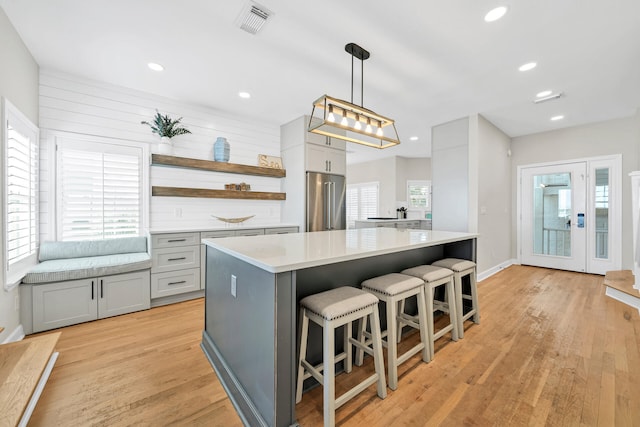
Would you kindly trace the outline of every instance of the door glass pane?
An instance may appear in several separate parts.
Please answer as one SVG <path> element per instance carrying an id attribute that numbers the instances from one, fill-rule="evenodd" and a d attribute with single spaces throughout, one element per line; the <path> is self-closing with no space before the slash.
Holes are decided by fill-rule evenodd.
<path id="1" fill-rule="evenodd" d="M 594 194 L 596 223 L 595 230 L 595 258 L 608 259 L 609 203 L 609 168 L 603 168 L 601 169 L 596 169 L 595 196 Z"/>
<path id="2" fill-rule="evenodd" d="M 566 173 L 555 174 L 535 175 L 533 179 L 533 249 L 533 253 L 538 255 L 571 256 L 571 228 L 572 208 L 571 173 Z"/>

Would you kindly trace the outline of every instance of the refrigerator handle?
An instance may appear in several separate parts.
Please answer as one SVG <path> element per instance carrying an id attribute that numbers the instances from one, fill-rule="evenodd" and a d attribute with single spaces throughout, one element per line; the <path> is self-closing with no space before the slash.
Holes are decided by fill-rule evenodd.
<path id="1" fill-rule="evenodd" d="M 325 186 L 324 199 L 326 209 L 325 228 L 325 229 L 330 230 L 331 228 L 331 218 L 330 214 L 331 210 L 330 203 L 331 205 L 330 194 L 330 182 L 325 182 L 324 185 Z"/>

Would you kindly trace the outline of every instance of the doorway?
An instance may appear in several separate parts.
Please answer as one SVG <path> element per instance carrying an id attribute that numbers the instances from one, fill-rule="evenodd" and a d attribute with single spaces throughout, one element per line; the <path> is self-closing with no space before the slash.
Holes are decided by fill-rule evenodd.
<path id="1" fill-rule="evenodd" d="M 518 241 L 520 260 L 522 264 L 566 270 L 600 274 L 621 268 L 621 155 L 523 166 L 518 167 L 519 184 L 518 189 Z"/>

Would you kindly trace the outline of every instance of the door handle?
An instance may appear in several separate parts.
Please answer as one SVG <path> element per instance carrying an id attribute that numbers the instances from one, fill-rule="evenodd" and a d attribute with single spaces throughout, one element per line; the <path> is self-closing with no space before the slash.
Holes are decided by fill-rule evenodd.
<path id="1" fill-rule="evenodd" d="M 101 278 L 100 283 L 100 298 L 102 299 L 104 297 L 103 286 L 103 281 Z"/>
<path id="2" fill-rule="evenodd" d="M 91 300 L 94 300 L 95 297 L 94 292 L 94 282 L 92 279 L 91 284 Z"/>
<path id="3" fill-rule="evenodd" d="M 329 159 L 329 171 L 331 172 L 332 167 L 332 163 Z"/>
<path id="4" fill-rule="evenodd" d="M 328 171 L 328 162 L 329 161 L 325 160 L 325 171 Z"/>

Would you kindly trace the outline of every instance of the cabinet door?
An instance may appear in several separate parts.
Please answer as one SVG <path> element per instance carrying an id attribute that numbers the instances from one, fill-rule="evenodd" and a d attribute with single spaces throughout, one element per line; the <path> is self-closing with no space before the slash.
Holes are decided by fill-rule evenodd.
<path id="1" fill-rule="evenodd" d="M 346 152 L 341 150 L 333 149 L 327 149 L 327 159 L 329 163 L 329 173 L 339 175 L 346 175 Z"/>
<path id="2" fill-rule="evenodd" d="M 150 270 L 145 270 L 136 272 L 107 276 L 97 279 L 98 287 L 97 291 L 98 307 L 98 318 L 104 318 L 142 310 L 150 308 Z"/>
<path id="3" fill-rule="evenodd" d="M 329 171 L 329 166 L 327 154 L 326 152 L 328 149 L 322 146 L 307 144 L 306 149 L 306 170 L 315 172 L 328 173 Z"/>
<path id="4" fill-rule="evenodd" d="M 37 332 L 71 325 L 97 319 L 97 279 L 83 279 L 32 286 L 33 320 L 33 332 Z"/>

